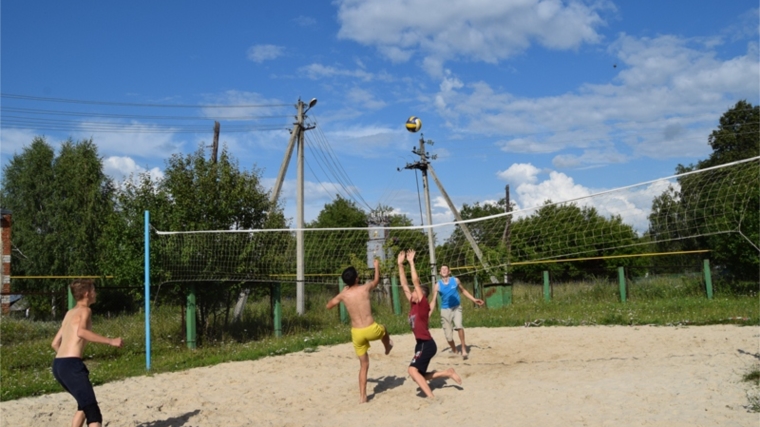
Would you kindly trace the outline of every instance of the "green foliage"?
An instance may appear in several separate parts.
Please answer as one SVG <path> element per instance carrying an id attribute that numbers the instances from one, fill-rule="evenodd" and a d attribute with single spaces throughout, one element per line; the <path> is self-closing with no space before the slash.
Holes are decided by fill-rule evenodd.
<path id="1" fill-rule="evenodd" d="M 367 253 L 368 229 L 368 219 L 367 214 L 357 207 L 354 202 L 337 195 L 335 200 L 326 204 L 315 220 L 309 223 L 307 227 L 312 229 L 323 228 L 358 228 L 357 230 L 311 231 L 304 233 L 304 250 L 305 256 L 309 261 L 306 265 L 306 274 L 333 273 L 338 274 L 346 267 L 351 255 L 361 258 Z M 366 258 L 364 258 L 360 265 L 354 265 L 358 268 L 362 265 L 366 265 Z M 329 253 L 334 255 L 325 255 Z"/>
<path id="2" fill-rule="evenodd" d="M 677 250 L 712 249 L 713 264 L 723 268 L 725 274 L 738 282 L 757 279 L 760 268 L 760 205 L 760 170 L 755 163 L 747 166 L 722 169 L 709 173 L 685 175 L 677 179 L 680 187 L 678 191 L 672 187 L 655 199 L 650 216 L 650 236 L 656 237 L 658 251 Z M 760 142 L 758 138 L 760 122 L 760 107 L 741 101 L 722 115 L 718 128 L 711 133 L 708 140 L 714 152 L 706 159 L 690 166 L 677 165 L 676 171 L 680 174 L 708 168 L 760 155 Z"/>
<path id="3" fill-rule="evenodd" d="M 58 156 L 44 138 L 37 137 L 20 154 L 16 154 L 4 168 L 1 194 L 3 207 L 13 212 L 13 244 L 12 259 L 14 276 L 67 276 L 104 275 L 101 265 L 103 258 L 101 250 L 105 238 L 105 225 L 114 214 L 113 205 L 114 186 L 109 178 L 104 174 L 100 157 L 92 140 L 64 141 Z M 54 309 L 62 313 L 65 307 L 65 291 L 68 280 L 46 280 L 31 279 L 14 281 L 14 290 L 36 292 L 27 297 L 34 315 L 44 317 Z"/>

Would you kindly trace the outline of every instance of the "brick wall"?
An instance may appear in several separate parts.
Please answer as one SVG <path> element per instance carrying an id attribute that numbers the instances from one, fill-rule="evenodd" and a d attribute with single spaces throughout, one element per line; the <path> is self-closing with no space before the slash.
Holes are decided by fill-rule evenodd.
<path id="1" fill-rule="evenodd" d="M 11 214 L 9 213 L 3 212 L 1 221 L 2 229 L 0 237 L 0 241 L 2 244 L 2 268 L 0 272 L 2 295 L 0 298 L 1 314 L 8 314 L 10 307 L 10 298 L 9 294 L 11 290 L 10 286 L 11 266 Z"/>

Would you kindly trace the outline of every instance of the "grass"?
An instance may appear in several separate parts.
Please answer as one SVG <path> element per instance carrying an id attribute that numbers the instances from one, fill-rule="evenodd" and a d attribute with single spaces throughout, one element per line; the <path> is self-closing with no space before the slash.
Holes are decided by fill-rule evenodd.
<path id="1" fill-rule="evenodd" d="M 747 392 L 748 404 L 745 408 L 750 412 L 756 413 L 760 412 L 760 364 L 756 364 L 743 378 L 744 381 L 750 383 L 750 388 Z M 760 355 L 755 355 L 756 357 L 760 357 Z"/>
<path id="2" fill-rule="evenodd" d="M 319 346 L 343 343 L 350 341 L 350 327 L 340 322 L 338 310 L 327 311 L 323 305 L 333 295 L 323 291 L 310 291 L 307 297 L 307 312 L 302 316 L 296 315 L 294 298 L 283 298 L 283 337 L 274 338 L 268 299 L 249 302 L 241 322 L 230 327 L 216 337 L 200 341 L 196 350 L 187 350 L 181 307 L 159 306 L 151 310 L 151 370 L 146 372 L 145 347 L 145 328 L 142 314 L 121 315 L 109 318 L 94 316 L 93 329 L 101 335 L 124 338 L 124 347 L 120 349 L 96 344 L 88 345 L 84 356 L 91 375 L 91 380 L 95 385 L 130 377 L 175 371 L 232 361 L 249 360 L 300 351 L 311 351 Z M 513 304 L 497 309 L 476 308 L 465 301 L 467 327 L 494 327 L 534 325 L 696 325 L 721 324 L 760 325 L 758 295 L 736 296 L 716 294 L 713 300 L 706 299 L 695 285 L 666 282 L 645 283 L 632 286 L 627 303 L 620 303 L 616 285 L 600 282 L 554 285 L 552 301 L 544 302 L 542 286 L 518 285 L 513 286 Z M 50 367 L 55 354 L 49 343 L 59 327 L 59 322 L 42 322 L 4 317 L 0 323 L 0 401 L 63 391 L 51 374 Z M 409 334 L 407 319 L 408 304 L 402 297 L 401 315 L 395 315 L 389 300 L 372 302 L 376 321 L 385 325 L 391 334 Z M 755 371 L 749 380 L 757 383 L 759 372 Z M 750 397 L 750 404 L 760 408 L 760 402 Z"/>

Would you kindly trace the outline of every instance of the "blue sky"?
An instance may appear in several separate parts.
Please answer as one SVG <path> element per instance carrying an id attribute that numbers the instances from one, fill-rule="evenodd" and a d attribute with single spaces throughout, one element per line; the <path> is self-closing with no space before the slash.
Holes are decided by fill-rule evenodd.
<path id="1" fill-rule="evenodd" d="M 546 199 L 559 201 L 672 175 L 677 164 L 692 164 L 712 152 L 706 140 L 724 112 L 742 98 L 757 106 L 760 90 L 757 0 L 581 1 L 537 0 L 481 0 L 440 2 L 431 0 L 359 0 L 267 2 L 234 1 L 78 2 L 10 0 L 0 4 L 2 115 L 0 149 L 3 166 L 38 134 L 57 147 L 64 139 L 94 138 L 109 174 L 120 181 L 131 173 L 150 172 L 158 177 L 172 153 L 190 153 L 212 141 L 213 120 L 221 121 L 221 140 L 245 169 L 260 168 L 267 190 L 273 184 L 284 156 L 297 100 L 319 99 L 308 115 L 317 128 L 306 133 L 306 222 L 337 194 L 354 199 L 365 211 L 383 203 L 421 223 L 418 176 L 403 167 L 419 159 L 411 151 L 420 135 L 407 132 L 403 124 L 410 114 L 422 118 L 424 137 L 436 143 L 427 150 L 439 157 L 432 164 L 456 206 L 500 199 L 509 184 L 512 198 L 521 209 L 539 205 Z M 291 161 L 282 195 L 288 217 L 295 218 L 295 156 Z M 631 222 L 641 222 L 656 191 L 630 194 Z M 436 224 L 453 218 L 434 184 L 430 191 Z"/>

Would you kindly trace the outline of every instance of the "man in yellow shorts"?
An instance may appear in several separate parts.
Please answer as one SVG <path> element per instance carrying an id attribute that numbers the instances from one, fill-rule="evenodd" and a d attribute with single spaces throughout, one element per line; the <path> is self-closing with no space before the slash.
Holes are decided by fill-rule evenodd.
<path id="1" fill-rule="evenodd" d="M 358 285 L 358 273 L 354 267 L 348 267 L 342 274 L 342 280 L 347 285 L 342 292 L 328 302 L 326 308 L 331 309 L 343 301 L 350 317 L 352 327 L 351 331 L 353 344 L 360 363 L 359 380 L 360 403 L 365 403 L 367 399 L 366 388 L 369 365 L 369 357 L 367 352 L 370 347 L 370 341 L 381 340 L 385 348 L 385 355 L 389 354 L 394 345 L 385 327 L 376 323 L 371 313 L 370 296 L 371 291 L 380 283 L 379 260 L 374 259 L 374 280 L 363 285 Z"/>

